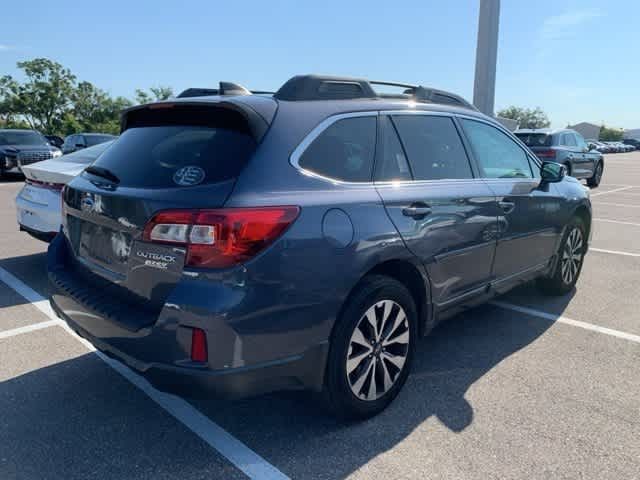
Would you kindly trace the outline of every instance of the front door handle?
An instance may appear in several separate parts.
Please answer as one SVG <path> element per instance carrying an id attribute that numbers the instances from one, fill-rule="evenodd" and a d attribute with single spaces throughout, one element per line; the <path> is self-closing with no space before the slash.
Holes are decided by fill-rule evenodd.
<path id="1" fill-rule="evenodd" d="M 499 204 L 504 213 L 507 214 L 511 213 L 515 208 L 515 203 L 510 201 L 500 201 Z"/>
<path id="2" fill-rule="evenodd" d="M 402 212 L 404 216 L 411 217 L 415 219 L 422 219 L 433 211 L 431 209 L 427 204 L 415 204 L 408 207 L 403 208 Z"/>

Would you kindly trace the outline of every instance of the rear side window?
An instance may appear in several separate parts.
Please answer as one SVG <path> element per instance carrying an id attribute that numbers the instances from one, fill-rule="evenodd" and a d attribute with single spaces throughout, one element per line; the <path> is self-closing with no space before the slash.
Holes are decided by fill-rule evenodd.
<path id="1" fill-rule="evenodd" d="M 376 168 L 375 181 L 406 181 L 412 179 L 411 172 L 403 149 L 398 137 L 394 126 L 388 116 L 381 116 L 379 121 L 381 136 L 379 144 L 381 148 L 376 161 Z"/>
<path id="2" fill-rule="evenodd" d="M 461 140 L 451 118 L 438 116 L 406 115 L 393 116 L 393 119 L 407 154 L 410 166 L 415 180 L 462 179 L 473 178 L 472 170 Z"/>
<path id="3" fill-rule="evenodd" d="M 355 182 L 371 182 L 376 139 L 376 116 L 366 116 L 338 120 L 321 133 L 309 146 L 301 156 L 298 163 L 301 168 L 325 177 L 342 181 Z"/>
<path id="4" fill-rule="evenodd" d="M 572 134 L 567 133 L 562 135 L 562 144 L 566 146 L 577 146 L 575 138 L 573 134 Z"/>
<path id="5" fill-rule="evenodd" d="M 527 154 L 517 143 L 497 128 L 481 122 L 463 119 L 462 123 L 475 157 L 479 165 L 483 177 L 488 178 L 532 178 L 532 173 Z"/>
<path id="6" fill-rule="evenodd" d="M 216 112 L 211 110 L 208 117 L 200 118 L 197 114 L 190 118 L 196 121 L 189 125 L 189 115 L 171 115 L 167 111 L 161 116 L 134 117 L 132 124 L 96 161 L 93 165 L 107 169 L 119 178 L 122 185 L 135 187 L 158 188 L 166 188 L 190 185 L 215 183 L 237 177 L 255 150 L 256 144 L 252 136 L 244 130 L 237 128 L 239 119 L 235 118 L 235 113 Z M 225 120 L 227 114 L 233 117 L 229 122 Z"/>

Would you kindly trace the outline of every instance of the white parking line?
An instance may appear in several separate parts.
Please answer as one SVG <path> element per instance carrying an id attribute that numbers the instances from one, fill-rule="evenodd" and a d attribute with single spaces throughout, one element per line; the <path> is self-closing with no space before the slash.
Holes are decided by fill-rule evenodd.
<path id="1" fill-rule="evenodd" d="M 603 249 L 591 247 L 589 247 L 589 252 L 597 252 L 611 254 L 627 256 L 634 257 L 640 257 L 640 253 L 635 253 L 620 251 Z"/>
<path id="2" fill-rule="evenodd" d="M 607 191 L 603 191 L 593 194 L 589 195 L 592 197 L 598 196 L 600 195 L 618 192 L 634 188 L 635 187 L 626 186 L 628 187 L 622 187 Z"/>
<path id="3" fill-rule="evenodd" d="M 626 196 L 635 197 L 640 196 L 640 193 L 636 192 L 624 192 L 618 194 L 622 196 Z M 635 188 L 637 187 L 633 187 L 631 188 Z"/>
<path id="4" fill-rule="evenodd" d="M 18 335 L 50 327 L 55 325 L 59 325 L 61 323 L 55 320 L 50 320 L 8 330 L 4 331 L 0 331 L 0 339 L 9 338 Z"/>
<path id="5" fill-rule="evenodd" d="M 618 224 L 636 226 L 640 226 L 640 223 L 637 223 L 622 221 L 607 219 L 597 218 L 593 218 L 593 220 L 603 222 L 613 223 Z"/>
<path id="6" fill-rule="evenodd" d="M 594 202 L 594 205 L 605 205 L 622 207 L 633 208 L 640 208 L 640 205 L 622 204 L 617 203 L 605 202 L 597 201 L 599 202 Z"/>
<path id="7" fill-rule="evenodd" d="M 571 319 L 567 317 L 557 315 L 505 302 L 499 301 L 492 301 L 491 304 L 506 309 L 534 316 L 588 330 L 628 340 L 636 343 L 640 343 L 640 335 L 632 334 L 604 327 L 589 323 Z"/>
<path id="8" fill-rule="evenodd" d="M 211 420 L 182 398 L 166 393 L 158 391 L 145 379 L 124 365 L 110 358 L 98 351 L 88 342 L 77 335 L 63 322 L 59 320 L 45 299 L 23 282 L 4 269 L 0 266 L 0 279 L 19 294 L 29 301 L 51 319 L 51 323 L 60 325 L 70 334 L 98 356 L 103 361 L 143 392 L 156 403 L 233 464 L 251 479 L 270 480 L 289 480 L 287 476 L 221 427 Z"/>

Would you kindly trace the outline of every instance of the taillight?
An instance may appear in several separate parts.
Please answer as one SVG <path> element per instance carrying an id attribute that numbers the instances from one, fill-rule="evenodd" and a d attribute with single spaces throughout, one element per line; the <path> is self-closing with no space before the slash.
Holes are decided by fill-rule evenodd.
<path id="1" fill-rule="evenodd" d="M 556 155 L 556 151 L 551 149 L 547 150 L 537 151 L 536 154 L 539 158 L 550 159 L 554 159 Z"/>
<path id="2" fill-rule="evenodd" d="M 171 210 L 159 212 L 145 226 L 143 240 L 151 242 L 185 246 L 187 251 L 185 264 L 189 266 L 212 268 L 225 268 L 248 260 L 271 244 L 286 230 L 299 214 L 299 206 L 278 206 L 272 207 L 238 208 L 198 210 Z"/>
<path id="3" fill-rule="evenodd" d="M 24 183 L 31 185 L 52 190 L 57 191 L 62 191 L 64 184 L 60 183 L 45 182 L 41 181 L 34 180 L 27 178 Z"/>
<path id="4" fill-rule="evenodd" d="M 206 338 L 206 333 L 201 329 L 197 328 L 193 328 L 192 331 L 191 348 L 190 357 L 192 361 L 197 362 L 205 363 L 208 359 L 207 347 Z"/>

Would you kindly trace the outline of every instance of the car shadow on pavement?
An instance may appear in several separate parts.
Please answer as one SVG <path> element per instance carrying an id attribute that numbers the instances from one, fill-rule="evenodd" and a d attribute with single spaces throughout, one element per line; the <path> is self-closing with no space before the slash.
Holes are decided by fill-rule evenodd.
<path id="1" fill-rule="evenodd" d="M 89 353 L 25 373 L 0 383 L 0 478 L 5 479 L 162 479 L 178 478 L 182 479 L 209 478 L 239 479 L 247 478 L 188 430 L 102 362 L 97 356 Z M 52 337 L 42 337 L 40 344 L 46 338 L 54 340 L 53 348 L 77 344 L 59 329 Z M 37 363 L 37 355 L 17 353 L 21 360 L 8 361 L 10 367 L 23 369 L 28 364 Z M 51 361 L 44 354 L 40 361 Z"/>
<path id="2" fill-rule="evenodd" d="M 29 286 L 44 298 L 48 298 L 49 294 L 49 288 L 46 267 L 46 244 L 43 252 L 22 256 L 0 259 L 0 267 Z M 22 303 L 30 303 L 20 295 L 11 295 L 12 301 L 18 300 Z M 1 282 L 2 289 L 12 289 Z M 15 303 L 11 304 L 2 304 L 3 307 L 15 305 Z M 0 299 L 6 296 L 2 296 L 0 290 Z"/>
<path id="3" fill-rule="evenodd" d="M 4 173 L 0 178 L 0 185 L 4 184 L 8 184 L 24 182 L 25 179 L 23 175 L 18 173 Z"/>
<path id="4" fill-rule="evenodd" d="M 476 415 L 468 390 L 478 381 L 489 382 L 483 388 L 500 389 L 500 376 L 491 375 L 494 368 L 537 340 L 555 322 L 488 305 L 468 311 L 441 324 L 427 337 L 419 340 L 412 372 L 403 391 L 385 412 L 367 421 L 345 423 L 324 413 L 311 393 L 283 392 L 233 402 L 209 399 L 188 399 L 191 404 L 292 478 L 343 478 L 364 466 L 379 455 L 397 447 L 415 431 L 429 429 L 429 443 L 435 438 L 443 439 L 441 425 L 451 432 L 460 433 L 472 425 Z M 19 460 L 18 465 L 29 465 L 33 474 L 51 471 L 64 474 L 64 478 L 113 477 L 113 471 L 132 479 L 140 465 L 150 468 L 148 461 L 158 462 L 154 471 L 168 477 L 175 475 L 186 478 L 175 465 L 196 465 L 206 470 L 213 458 L 205 445 L 190 434 L 199 446 L 196 450 L 185 448 L 169 448 L 174 436 L 186 434 L 183 426 L 158 414 L 150 415 L 149 411 L 159 409 L 140 392 L 131 395 L 132 387 L 111 370 L 96 367 L 100 362 L 93 354 L 79 357 L 26 373 L 0 383 L 0 410 L 12 413 L 4 418 L 0 430 L 0 473 L 11 473 L 1 459 Z M 421 443 L 416 454 L 427 457 L 437 445 Z"/>
<path id="5" fill-rule="evenodd" d="M 401 393 L 388 409 L 378 416 L 366 421 L 346 424 L 323 413 L 308 393 L 279 393 L 233 403 L 204 400 L 189 400 L 199 409 L 294 478 L 326 478 L 328 465 L 331 472 L 330 478 L 343 478 L 366 464 L 372 459 L 401 443 L 417 428 L 434 428 L 433 424 L 423 427 L 428 420 L 434 418 L 452 432 L 462 432 L 474 422 L 474 407 L 466 398 L 467 392 L 472 385 L 490 373 L 493 368 L 540 337 L 555 322 L 487 305 L 469 311 L 441 324 L 430 335 L 419 342 L 411 375 Z M 296 465 L 304 465 L 305 471 L 296 471 Z"/>

